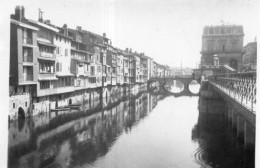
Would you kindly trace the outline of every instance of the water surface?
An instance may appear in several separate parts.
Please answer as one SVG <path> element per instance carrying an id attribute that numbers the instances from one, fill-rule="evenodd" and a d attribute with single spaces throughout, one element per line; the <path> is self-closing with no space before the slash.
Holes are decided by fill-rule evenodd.
<path id="1" fill-rule="evenodd" d="M 29 120 L 12 122 L 9 126 L 9 167 L 15 167 L 64 168 L 68 167 L 77 168 L 83 167 L 104 168 L 146 168 L 169 167 L 180 168 L 223 167 L 232 168 L 253 167 L 253 156 L 252 152 L 246 152 L 241 144 L 227 127 L 223 117 L 208 115 L 204 113 L 199 113 L 200 109 L 208 103 L 205 101 L 199 101 L 199 97 L 166 97 L 162 95 L 151 95 L 147 93 L 143 93 L 133 98 L 120 101 L 108 108 L 101 108 L 95 107 L 91 114 L 86 115 L 84 112 L 72 114 L 65 114 L 56 116 L 46 115 L 39 116 Z"/>

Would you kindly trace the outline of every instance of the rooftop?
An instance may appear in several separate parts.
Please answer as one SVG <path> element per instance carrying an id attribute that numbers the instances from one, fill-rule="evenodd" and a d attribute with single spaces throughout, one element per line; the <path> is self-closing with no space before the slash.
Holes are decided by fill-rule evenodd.
<path id="1" fill-rule="evenodd" d="M 221 25 L 219 26 L 205 26 L 203 30 L 203 35 L 244 35 L 243 26 L 241 25 Z"/>

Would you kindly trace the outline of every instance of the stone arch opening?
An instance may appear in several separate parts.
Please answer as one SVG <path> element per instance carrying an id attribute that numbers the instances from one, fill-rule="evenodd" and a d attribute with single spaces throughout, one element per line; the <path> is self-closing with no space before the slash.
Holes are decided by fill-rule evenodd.
<path id="1" fill-rule="evenodd" d="M 163 86 L 165 90 L 170 92 L 173 93 L 182 93 L 180 92 L 184 91 L 185 87 L 185 85 L 182 81 L 174 79 L 175 80 L 170 81 L 166 81 Z"/>
<path id="2" fill-rule="evenodd" d="M 18 110 L 18 119 L 25 119 L 25 112 L 23 108 L 21 107 L 19 107 Z"/>
<path id="3" fill-rule="evenodd" d="M 69 105 L 72 105 L 72 99 L 70 97 L 69 101 Z"/>
<path id="4" fill-rule="evenodd" d="M 198 94 L 200 90 L 200 84 L 197 80 L 193 80 L 189 82 L 188 87 L 189 91 L 194 94 Z"/>

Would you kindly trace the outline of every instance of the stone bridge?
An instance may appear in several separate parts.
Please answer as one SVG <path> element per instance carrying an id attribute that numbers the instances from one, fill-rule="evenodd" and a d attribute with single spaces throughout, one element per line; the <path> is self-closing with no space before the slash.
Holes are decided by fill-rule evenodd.
<path id="1" fill-rule="evenodd" d="M 147 87 L 148 85 L 148 92 L 153 95 L 172 95 L 176 97 L 185 96 L 197 96 L 200 94 L 198 93 L 192 93 L 189 89 L 189 85 L 191 82 L 191 81 L 195 80 L 198 82 L 199 82 L 198 80 L 193 78 L 193 76 L 175 76 L 173 77 L 162 77 L 164 78 L 157 77 L 151 78 L 148 82 Z M 175 81 L 173 80 L 179 81 L 184 85 L 184 89 L 180 92 L 179 93 L 175 93 L 171 92 L 166 89 L 167 85 L 165 84 L 173 81 Z"/>

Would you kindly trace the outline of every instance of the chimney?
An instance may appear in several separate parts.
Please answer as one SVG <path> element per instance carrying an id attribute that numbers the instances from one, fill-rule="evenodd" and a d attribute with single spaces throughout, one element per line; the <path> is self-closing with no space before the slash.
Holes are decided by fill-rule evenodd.
<path id="1" fill-rule="evenodd" d="M 66 36 L 68 36 L 68 33 L 67 24 L 64 24 L 63 27 L 65 37 Z"/>
<path id="2" fill-rule="evenodd" d="M 103 37 L 106 37 L 106 33 L 103 33 Z"/>
<path id="3" fill-rule="evenodd" d="M 44 12 L 41 11 L 41 9 L 37 9 L 39 10 L 39 16 L 38 21 L 42 23 L 43 21 L 43 20 L 42 16 Z"/>
<path id="4" fill-rule="evenodd" d="M 128 49 L 127 47 L 125 51 L 128 53 Z"/>
<path id="5" fill-rule="evenodd" d="M 51 21 L 50 23 L 50 20 L 45 20 L 44 23 L 48 25 L 50 25 Z"/>
<path id="6" fill-rule="evenodd" d="M 82 31 L 82 27 L 81 26 L 77 26 L 76 29 L 77 31 L 81 32 Z"/>
<path id="7" fill-rule="evenodd" d="M 23 6 L 16 6 L 15 11 L 15 17 L 18 21 L 22 21 L 22 19 L 26 16 L 24 16 L 25 14 L 25 10 Z"/>
<path id="8" fill-rule="evenodd" d="M 131 47 L 129 52 L 132 53 L 132 49 Z"/>

